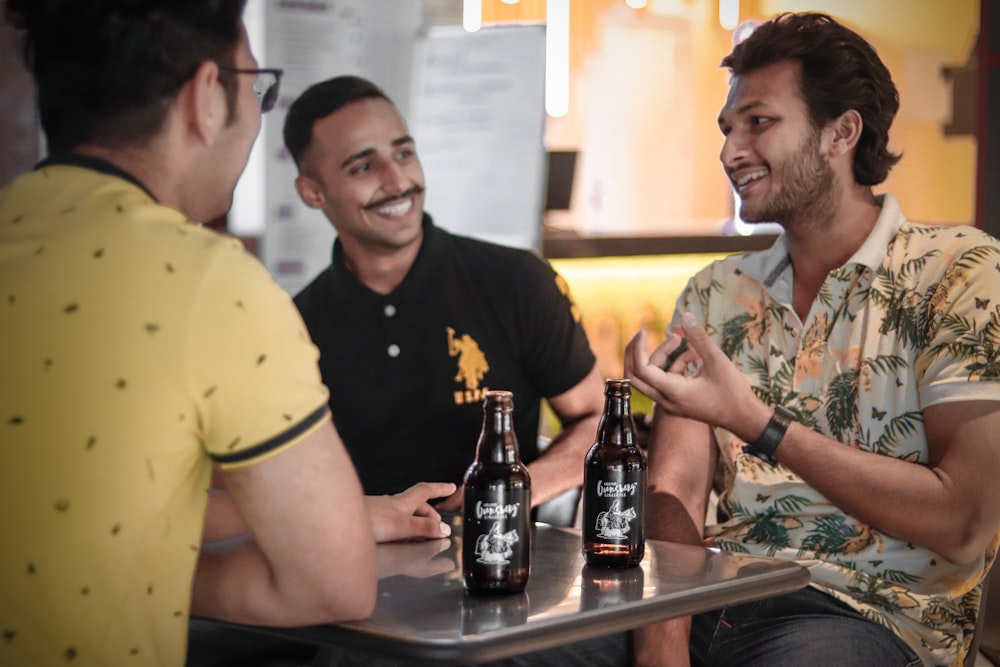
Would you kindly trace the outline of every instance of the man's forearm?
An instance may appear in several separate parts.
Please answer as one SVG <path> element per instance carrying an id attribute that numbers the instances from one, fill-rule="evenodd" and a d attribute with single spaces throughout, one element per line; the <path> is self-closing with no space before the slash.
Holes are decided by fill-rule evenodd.
<path id="1" fill-rule="evenodd" d="M 595 439 L 600 416 L 592 415 L 567 424 L 538 459 L 527 466 L 532 484 L 532 505 L 536 506 L 551 499 L 572 488 L 582 485 L 585 457 Z"/>

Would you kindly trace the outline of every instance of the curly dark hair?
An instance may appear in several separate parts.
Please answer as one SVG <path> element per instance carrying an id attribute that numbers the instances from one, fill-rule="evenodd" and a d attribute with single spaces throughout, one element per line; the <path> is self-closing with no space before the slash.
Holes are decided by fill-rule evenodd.
<path id="1" fill-rule="evenodd" d="M 65 152 L 85 143 L 94 142 L 115 146 L 142 145 L 161 128 L 170 101 L 206 59 L 232 66 L 241 36 L 241 19 L 245 0 L 6 0 L 5 17 L 14 28 L 24 31 L 23 57 L 36 82 L 40 119 L 51 153 Z M 226 91 L 230 117 L 235 111 L 237 83 L 234 74 L 220 71 L 220 79 Z"/>
<path id="2" fill-rule="evenodd" d="M 314 84 L 304 91 L 291 105 L 286 116 L 283 129 L 284 144 L 297 165 L 301 168 L 300 160 L 312 141 L 314 123 L 334 113 L 350 103 L 367 98 L 380 98 L 393 103 L 382 89 L 370 81 L 357 76 L 343 75 Z"/>
<path id="3" fill-rule="evenodd" d="M 901 156 L 888 151 L 889 129 L 899 107 L 899 96 L 890 74 L 872 45 L 859 35 L 823 12 L 781 13 L 761 25 L 722 60 L 721 65 L 730 69 L 733 75 L 740 75 L 783 60 L 800 63 L 800 93 L 808 108 L 814 125 L 819 128 L 849 110 L 856 110 L 862 118 L 863 128 L 855 153 L 853 167 L 855 180 L 862 185 L 875 185 L 884 181 Z"/>

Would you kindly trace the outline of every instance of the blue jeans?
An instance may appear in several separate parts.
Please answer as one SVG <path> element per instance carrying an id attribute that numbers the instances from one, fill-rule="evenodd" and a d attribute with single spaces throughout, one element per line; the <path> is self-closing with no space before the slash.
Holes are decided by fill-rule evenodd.
<path id="1" fill-rule="evenodd" d="M 632 654 L 631 633 L 623 632 L 493 661 L 464 667 L 627 667 L 633 663 Z M 435 663 L 426 661 L 386 658 L 345 649 L 323 649 L 317 656 L 311 667 L 434 667 Z"/>
<path id="2" fill-rule="evenodd" d="M 815 588 L 807 587 L 798 591 L 697 615 L 692 620 L 690 651 L 692 667 L 729 667 L 765 665 L 769 667 L 801 667 L 805 665 L 841 665 L 853 667 L 918 667 L 923 663 L 913 650 L 890 630 L 868 619 L 847 605 Z"/>

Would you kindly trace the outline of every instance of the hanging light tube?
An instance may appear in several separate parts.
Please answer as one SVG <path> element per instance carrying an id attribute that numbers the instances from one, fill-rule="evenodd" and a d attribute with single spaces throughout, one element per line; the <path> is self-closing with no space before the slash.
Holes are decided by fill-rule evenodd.
<path id="1" fill-rule="evenodd" d="M 472 33 L 478 31 L 482 26 L 482 0 L 463 0 L 463 26 L 466 31 Z"/>
<path id="2" fill-rule="evenodd" d="M 561 117 L 567 115 L 569 103 L 570 10 L 570 0 L 547 0 L 546 11 L 546 53 L 545 104 L 546 112 L 552 117 Z"/>

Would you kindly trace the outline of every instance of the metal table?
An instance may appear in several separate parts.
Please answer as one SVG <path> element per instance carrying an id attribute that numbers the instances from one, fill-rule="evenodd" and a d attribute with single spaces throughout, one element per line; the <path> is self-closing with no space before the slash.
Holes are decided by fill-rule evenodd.
<path id="1" fill-rule="evenodd" d="M 431 661 L 438 665 L 488 661 L 636 628 L 651 623 L 788 592 L 805 586 L 810 580 L 808 570 L 792 562 L 722 552 L 699 547 L 647 540 L 645 557 L 639 567 L 621 570 L 588 568 L 581 557 L 581 531 L 538 524 L 533 527 L 530 581 L 522 594 L 494 596 L 470 595 L 464 591 L 461 578 L 461 521 L 453 519 L 454 533 L 449 540 L 385 544 L 377 548 L 380 573 L 378 601 L 373 615 L 367 621 L 296 628 L 223 625 L 328 647 L 351 647 L 389 658 Z"/>

